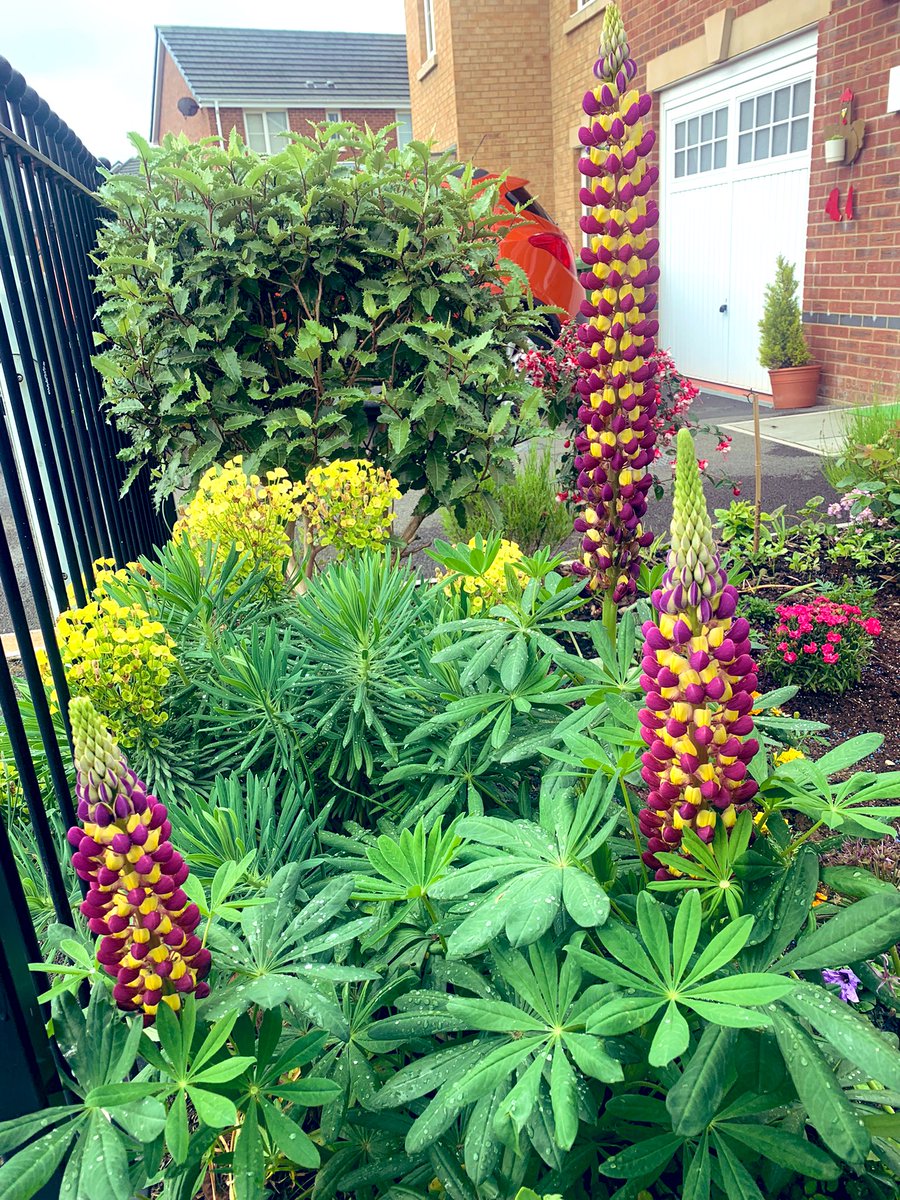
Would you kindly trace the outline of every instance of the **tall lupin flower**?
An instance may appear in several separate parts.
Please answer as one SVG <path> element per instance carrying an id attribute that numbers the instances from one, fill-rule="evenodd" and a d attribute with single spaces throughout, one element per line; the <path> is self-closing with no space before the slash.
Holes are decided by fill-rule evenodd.
<path id="1" fill-rule="evenodd" d="M 758 789 L 747 766 L 760 747 L 753 737 L 752 694 L 757 685 L 756 667 L 750 655 L 749 624 L 744 618 L 734 618 L 738 591 L 729 584 L 715 548 L 691 434 L 683 429 L 679 432 L 671 544 L 661 588 L 651 597 L 660 619 L 646 622 L 641 682 L 647 697 L 640 715 L 642 737 L 648 748 L 642 757 L 642 777 L 651 789 L 639 818 L 641 833 L 649 840 L 644 862 L 657 870 L 657 878 L 669 877 L 655 854 L 678 849 L 685 828 L 692 828 L 705 843 L 711 841 L 719 819 L 729 830 Z"/>
<path id="2" fill-rule="evenodd" d="M 575 572 L 590 579 L 590 587 L 604 593 L 614 623 L 616 603 L 635 592 L 641 551 L 653 538 L 643 528 L 656 436 L 653 426 L 658 397 L 652 354 L 658 323 L 652 316 L 657 301 L 653 286 L 660 270 L 649 262 L 658 250 L 658 240 L 649 234 L 658 221 L 658 206 L 647 197 L 659 174 L 646 160 L 655 142 L 655 133 L 642 124 L 652 105 L 650 96 L 630 87 L 638 69 L 631 57 L 618 7 L 611 2 L 606 9 L 599 57 L 593 71 L 601 83 L 585 95 L 582 107 L 590 120 L 578 133 L 586 152 L 579 168 L 591 183 L 580 192 L 581 202 L 592 209 L 580 222 L 591 242 L 581 255 L 591 269 L 580 277 L 588 293 L 581 310 L 590 320 L 578 330 L 584 348 L 577 361 L 584 371 L 576 386 L 580 397 L 579 419 L 585 430 L 576 439 L 578 483 L 585 505 L 574 526 L 582 535 L 583 560 L 574 565 Z"/>
<path id="3" fill-rule="evenodd" d="M 209 994 L 209 986 L 201 981 L 210 968 L 210 955 L 194 932 L 201 918 L 197 905 L 190 903 L 182 887 L 189 868 L 168 840 L 172 828 L 165 808 L 135 775 L 88 698 L 72 699 L 70 710 L 77 778 L 78 816 L 83 826 L 74 826 L 66 835 L 75 852 L 71 859 L 78 876 L 90 885 L 81 909 L 92 932 L 103 936 L 97 951 L 98 963 L 117 980 L 112 993 L 119 1007 L 130 1012 L 143 1011 L 145 1023 L 151 1023 L 161 1001 L 178 1012 L 181 993 Z"/>

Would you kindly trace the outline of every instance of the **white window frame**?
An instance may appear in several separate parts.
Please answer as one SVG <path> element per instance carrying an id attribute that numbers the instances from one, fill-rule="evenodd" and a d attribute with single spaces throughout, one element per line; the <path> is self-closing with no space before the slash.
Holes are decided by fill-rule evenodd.
<path id="1" fill-rule="evenodd" d="M 339 123 L 343 120 L 341 110 L 337 109 L 338 110 L 326 110 L 326 123 Z"/>
<path id="2" fill-rule="evenodd" d="M 425 56 L 426 60 L 434 56 L 435 52 L 435 37 L 433 0 L 423 0 L 423 19 L 425 39 Z"/>
<path id="3" fill-rule="evenodd" d="M 813 111 L 816 86 L 816 35 L 813 31 L 772 47 L 768 53 L 754 55 L 751 61 L 743 67 L 739 64 L 727 70 L 718 68 L 698 78 L 695 87 L 680 90 L 678 105 L 667 104 L 664 91 L 662 105 L 663 109 L 661 158 L 665 155 L 665 170 L 661 172 L 661 204 L 665 203 L 666 195 L 684 189 L 713 186 L 747 175 L 768 175 L 796 169 L 798 162 L 811 157 Z M 738 163 L 738 134 L 740 102 L 760 93 L 805 80 L 811 79 L 811 95 L 807 146 L 805 150 L 742 164 Z M 724 89 L 731 93 L 729 100 L 728 137 L 725 167 L 675 178 L 674 171 L 675 125 L 686 116 L 700 113 L 700 103 L 711 108 L 722 107 L 721 96 Z"/>
<path id="4" fill-rule="evenodd" d="M 576 12 L 581 11 L 588 7 L 596 1 L 594 0 L 577 0 L 576 7 Z"/>
<path id="5" fill-rule="evenodd" d="M 262 120 L 265 150 L 256 152 L 268 155 L 276 153 L 285 147 L 286 143 L 285 139 L 276 135 L 289 131 L 290 127 L 288 110 L 279 109 L 244 109 L 243 113 L 244 125 L 247 144 L 250 145 L 250 138 L 246 119 L 248 115 L 261 116 Z M 285 125 L 284 130 L 270 131 L 268 119 L 270 114 L 277 114 L 284 117 Z"/>
<path id="6" fill-rule="evenodd" d="M 394 118 L 397 123 L 395 134 L 398 149 L 402 149 L 406 145 L 413 139 L 411 110 L 395 110 Z M 401 127 L 408 129 L 410 136 L 402 142 L 400 137 Z M 401 122 L 401 118 L 406 119 Z"/>

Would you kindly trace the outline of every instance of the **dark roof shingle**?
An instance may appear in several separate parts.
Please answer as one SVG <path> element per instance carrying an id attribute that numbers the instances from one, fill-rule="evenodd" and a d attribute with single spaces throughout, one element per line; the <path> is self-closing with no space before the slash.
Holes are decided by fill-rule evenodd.
<path id="1" fill-rule="evenodd" d="M 405 37 L 401 34 L 383 34 L 177 26 L 157 26 L 157 32 L 200 104 L 222 103 L 239 105 L 274 104 L 296 107 L 324 107 L 343 104 L 409 106 L 409 85 Z"/>

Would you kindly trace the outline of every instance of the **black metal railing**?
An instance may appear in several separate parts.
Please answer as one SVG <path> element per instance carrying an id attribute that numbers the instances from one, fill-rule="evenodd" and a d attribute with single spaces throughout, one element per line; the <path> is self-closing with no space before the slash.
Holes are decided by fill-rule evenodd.
<path id="1" fill-rule="evenodd" d="M 103 209 L 97 195 L 100 165 L 74 134 L 8 63 L 0 58 L 0 466 L 9 504 L 0 527 L 0 583 L 41 742 L 42 778 L 49 780 L 50 796 L 42 793 L 19 703 L 22 680 L 14 680 L 5 653 L 0 655 L 0 707 L 39 861 L 57 920 L 72 923 L 69 889 L 52 826 L 75 822 L 68 770 L 67 686 L 55 639 L 55 616 L 72 602 L 83 605 L 93 585 L 92 563 L 100 557 L 129 562 L 167 538 L 165 523 L 151 505 L 147 478 L 139 478 L 124 497 L 119 496 L 125 472 L 116 456 L 123 443 L 101 408 L 101 383 L 91 364 L 97 321 L 90 259 Z M 7 1119 L 58 1101 L 61 1090 L 37 997 L 41 980 L 28 969 L 40 953 L 9 837 L 0 814 L 0 1034 L 7 1085 L 0 1089 L 0 1119 Z M 35 632 L 42 637 L 62 725 L 58 732 L 33 642 Z"/>

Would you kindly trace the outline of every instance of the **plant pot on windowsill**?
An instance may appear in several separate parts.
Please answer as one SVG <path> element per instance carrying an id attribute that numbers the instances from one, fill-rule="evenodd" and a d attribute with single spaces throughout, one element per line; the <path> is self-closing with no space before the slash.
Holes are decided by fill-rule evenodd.
<path id="1" fill-rule="evenodd" d="M 842 165 L 846 156 L 846 138 L 842 137 L 828 138 L 824 143 L 824 154 L 826 163 L 833 165 Z"/>
<path id="2" fill-rule="evenodd" d="M 769 374 L 773 398 L 773 408 L 780 409 L 808 408 L 815 405 L 817 401 L 818 384 L 822 366 L 816 364 L 801 365 L 768 370 Z"/>

